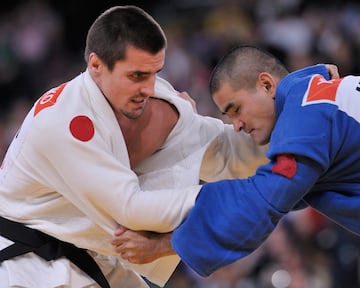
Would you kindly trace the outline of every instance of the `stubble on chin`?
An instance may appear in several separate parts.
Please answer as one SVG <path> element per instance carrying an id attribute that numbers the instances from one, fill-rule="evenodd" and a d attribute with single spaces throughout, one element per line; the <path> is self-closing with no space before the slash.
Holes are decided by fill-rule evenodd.
<path id="1" fill-rule="evenodd" d="M 121 111 L 122 114 L 126 117 L 130 119 L 134 119 L 134 120 L 138 118 L 142 115 L 143 115 L 145 107 L 144 105 L 144 107 L 137 109 L 134 111 Z"/>

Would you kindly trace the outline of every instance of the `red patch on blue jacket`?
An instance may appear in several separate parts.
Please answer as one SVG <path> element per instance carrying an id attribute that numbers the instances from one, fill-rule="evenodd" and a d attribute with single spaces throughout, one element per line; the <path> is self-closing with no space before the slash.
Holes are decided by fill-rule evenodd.
<path id="1" fill-rule="evenodd" d="M 296 161 L 294 156 L 291 154 L 279 154 L 276 159 L 276 163 L 272 168 L 272 172 L 278 174 L 282 175 L 288 178 L 292 178 L 296 175 L 297 167 Z"/>

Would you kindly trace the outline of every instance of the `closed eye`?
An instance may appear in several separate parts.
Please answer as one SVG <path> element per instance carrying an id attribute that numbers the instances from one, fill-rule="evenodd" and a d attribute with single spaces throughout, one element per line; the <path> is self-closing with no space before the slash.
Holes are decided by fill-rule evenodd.
<path id="1" fill-rule="evenodd" d="M 230 118 L 232 118 L 236 116 L 240 113 L 241 109 L 240 111 L 240 106 L 233 106 L 232 108 L 228 110 L 225 114 Z"/>

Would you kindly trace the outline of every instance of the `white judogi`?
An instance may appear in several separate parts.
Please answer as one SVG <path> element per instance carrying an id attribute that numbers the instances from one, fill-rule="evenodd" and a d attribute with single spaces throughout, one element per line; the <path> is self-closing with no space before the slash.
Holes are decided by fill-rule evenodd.
<path id="1" fill-rule="evenodd" d="M 148 287 L 138 274 L 139 273 L 160 286 L 164 285 L 180 260 L 176 256 L 166 257 L 146 265 L 131 265 L 117 257 L 110 243 L 114 231 L 119 224 L 134 230 L 171 231 L 181 222 L 193 205 L 200 187 L 198 183 L 202 158 L 208 143 L 217 136 L 225 141 L 216 140 L 207 152 L 202 170 L 205 180 L 210 180 L 219 175 L 227 175 L 228 160 L 237 160 L 236 154 L 242 154 L 242 147 L 237 145 L 233 155 L 225 153 L 225 158 L 220 155 L 228 145 L 218 144 L 227 142 L 228 137 L 220 136 L 225 130 L 232 135 L 232 128 L 219 120 L 194 114 L 190 104 L 177 96 L 170 84 L 159 78 L 156 84 L 156 96 L 173 103 L 179 112 L 180 118 L 161 150 L 139 165 L 134 173 L 130 168 L 126 145 L 113 111 L 87 71 L 71 81 L 46 93 L 36 102 L 11 145 L 0 169 L 0 215 L 46 233 L 59 239 L 89 250 L 96 260 L 113 287 Z M 66 259 L 47 262 L 32 253 L 5 261 L 0 266 L 0 282 L 5 287 L 12 286 L 46 288 L 53 287 L 97 287 L 93 280 Z M 0 236 L 0 250 L 12 242 Z M 252 148 L 248 157 L 256 159 L 260 150 Z M 241 136 L 237 137 L 241 144 L 251 140 Z M 212 159 L 224 159 L 219 162 Z"/>

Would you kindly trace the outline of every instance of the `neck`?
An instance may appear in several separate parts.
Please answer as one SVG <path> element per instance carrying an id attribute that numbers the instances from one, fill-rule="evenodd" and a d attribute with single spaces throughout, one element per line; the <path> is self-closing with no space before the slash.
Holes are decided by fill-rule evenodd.
<path id="1" fill-rule="evenodd" d="M 177 122 L 179 115 L 176 109 L 169 102 L 154 98 L 150 98 L 142 115 L 135 119 L 131 119 L 123 115 L 117 115 L 117 119 L 123 134 L 129 155 L 130 163 L 132 168 L 136 167 L 139 163 L 149 157 L 163 146 L 164 143 Z"/>

